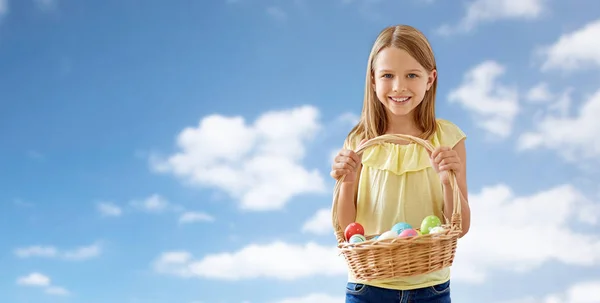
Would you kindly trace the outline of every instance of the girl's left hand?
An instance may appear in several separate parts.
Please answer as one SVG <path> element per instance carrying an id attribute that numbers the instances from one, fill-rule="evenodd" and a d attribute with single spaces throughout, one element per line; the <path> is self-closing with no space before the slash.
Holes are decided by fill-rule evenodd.
<path id="1" fill-rule="evenodd" d="M 458 176 L 461 172 L 461 167 L 462 169 L 461 160 L 456 151 L 449 147 L 440 147 L 435 149 L 431 155 L 431 159 L 432 165 L 434 169 L 440 176 L 441 182 L 445 185 L 450 185 L 450 180 L 449 175 L 446 173 L 451 170 Z"/>

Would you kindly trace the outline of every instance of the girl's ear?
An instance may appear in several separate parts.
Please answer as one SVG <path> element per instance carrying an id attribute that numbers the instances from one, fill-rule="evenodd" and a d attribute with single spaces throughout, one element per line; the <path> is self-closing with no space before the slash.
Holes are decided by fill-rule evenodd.
<path id="1" fill-rule="evenodd" d="M 376 91 L 376 86 L 374 81 L 372 77 L 371 79 L 372 79 L 371 83 L 371 87 L 374 92 Z"/>
<path id="2" fill-rule="evenodd" d="M 434 69 L 429 73 L 428 77 L 427 90 L 427 91 L 431 88 L 437 76 L 437 71 L 438 70 Z"/>

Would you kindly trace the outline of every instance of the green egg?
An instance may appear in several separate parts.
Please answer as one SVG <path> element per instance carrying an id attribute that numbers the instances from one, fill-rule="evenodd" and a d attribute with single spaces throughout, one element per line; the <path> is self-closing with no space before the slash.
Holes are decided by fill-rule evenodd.
<path id="1" fill-rule="evenodd" d="M 428 234 L 432 228 L 439 226 L 441 226 L 441 221 L 438 217 L 434 215 L 430 215 L 423 219 L 420 230 L 422 234 Z"/>

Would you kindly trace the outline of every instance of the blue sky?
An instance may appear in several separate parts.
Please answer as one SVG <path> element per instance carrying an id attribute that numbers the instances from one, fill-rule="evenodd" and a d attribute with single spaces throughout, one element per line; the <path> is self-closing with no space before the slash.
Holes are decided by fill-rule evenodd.
<path id="1" fill-rule="evenodd" d="M 600 116 L 600 3 L 593 1 L 522 0 L 474 1 L 408 0 L 404 1 L 292 0 L 140 1 L 0 0 L 0 231 L 0 297 L 2 302 L 170 303 L 215 302 L 263 302 L 268 303 L 343 302 L 346 275 L 343 262 L 337 258 L 329 213 L 333 183 L 328 175 L 332 153 L 338 149 L 361 109 L 366 62 L 372 41 L 384 26 L 403 23 L 420 28 L 432 41 L 439 69 L 437 116 L 456 122 L 468 136 L 468 173 L 473 222 L 470 233 L 460 241 L 453 276 L 453 299 L 463 303 L 587 303 L 600 301 L 600 197 L 599 184 Z"/>

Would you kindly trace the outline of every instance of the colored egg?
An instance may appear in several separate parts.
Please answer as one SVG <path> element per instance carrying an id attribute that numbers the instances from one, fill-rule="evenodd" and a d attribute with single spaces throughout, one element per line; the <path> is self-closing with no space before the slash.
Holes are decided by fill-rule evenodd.
<path id="1" fill-rule="evenodd" d="M 396 224 L 390 229 L 392 230 L 399 234 L 404 230 L 408 229 L 412 229 L 412 227 L 410 224 L 403 222 L 401 222 Z"/>
<path id="2" fill-rule="evenodd" d="M 440 226 L 436 226 L 436 227 L 431 228 L 429 233 L 431 234 L 435 234 L 440 233 L 445 231 L 445 229 L 444 228 Z"/>
<path id="3" fill-rule="evenodd" d="M 417 234 L 417 233 L 414 229 L 410 228 L 402 231 L 398 236 L 401 237 L 409 237 L 416 236 Z"/>
<path id="4" fill-rule="evenodd" d="M 381 234 L 378 239 L 381 240 L 387 239 L 391 239 L 397 237 L 398 235 L 395 231 L 389 230 L 391 231 L 387 231 Z"/>
<path id="5" fill-rule="evenodd" d="M 366 239 L 363 235 L 357 234 L 355 234 L 351 236 L 349 240 L 350 243 L 358 243 L 366 241 Z"/>
<path id="6" fill-rule="evenodd" d="M 346 228 L 344 233 L 347 240 L 349 240 L 354 234 L 364 235 L 364 228 L 361 224 L 354 222 L 355 223 L 350 223 Z"/>
<path id="7" fill-rule="evenodd" d="M 420 230 L 421 230 L 422 234 L 428 234 L 432 228 L 436 227 L 441 225 L 441 221 L 438 217 L 434 215 L 430 215 L 423 219 Z"/>

